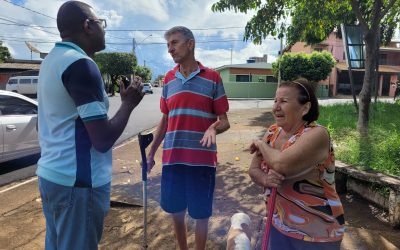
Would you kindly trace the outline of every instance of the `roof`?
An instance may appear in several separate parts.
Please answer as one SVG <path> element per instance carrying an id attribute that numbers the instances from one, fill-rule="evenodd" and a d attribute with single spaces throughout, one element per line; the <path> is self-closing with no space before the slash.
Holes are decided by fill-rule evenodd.
<path id="1" fill-rule="evenodd" d="M 379 72 L 382 73 L 400 73 L 400 66 L 384 65 L 379 65 Z M 340 70 L 348 70 L 348 68 L 346 62 L 340 62 L 336 64 L 336 68 Z M 351 69 L 354 71 L 363 71 L 366 69 Z"/>
<path id="2" fill-rule="evenodd" d="M 0 69 L 15 69 L 32 70 L 39 70 L 40 68 L 40 64 L 34 63 L 0 63 Z"/>
<path id="3" fill-rule="evenodd" d="M 272 69 L 272 64 L 264 62 L 257 62 L 255 63 L 235 64 L 225 65 L 215 68 L 215 70 L 220 71 L 224 69 L 231 68 L 239 68 L 256 69 Z"/>

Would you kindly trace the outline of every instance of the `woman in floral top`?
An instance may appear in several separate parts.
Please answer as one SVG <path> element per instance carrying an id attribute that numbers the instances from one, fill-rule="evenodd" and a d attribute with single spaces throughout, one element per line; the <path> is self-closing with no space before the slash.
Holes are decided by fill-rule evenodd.
<path id="1" fill-rule="evenodd" d="M 312 85 L 304 79 L 300 79 L 281 83 L 276 92 L 275 102 L 272 110 L 276 123 L 269 128 L 263 139 L 254 141 L 251 147 L 252 153 L 256 152 L 249 170 L 249 175 L 255 183 L 267 189 L 277 187 L 277 193 L 275 207 L 273 214 L 272 225 L 269 245 L 271 249 L 339 249 L 344 233 L 344 220 L 342 204 L 336 191 L 334 175 L 335 171 L 334 154 L 328 131 L 314 121 L 318 120 L 319 113 L 318 102 Z"/>

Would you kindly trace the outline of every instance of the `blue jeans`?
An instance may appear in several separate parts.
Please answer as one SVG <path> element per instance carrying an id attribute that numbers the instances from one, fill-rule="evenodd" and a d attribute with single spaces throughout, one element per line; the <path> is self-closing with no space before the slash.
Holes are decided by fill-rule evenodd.
<path id="1" fill-rule="evenodd" d="M 110 194 L 110 183 L 96 188 L 81 188 L 64 186 L 56 184 L 39 177 L 39 190 L 41 195 L 43 211 L 46 221 L 45 250 L 61 249 L 78 249 L 98 249 L 98 244 L 101 239 L 103 229 L 104 219 L 109 210 Z"/>

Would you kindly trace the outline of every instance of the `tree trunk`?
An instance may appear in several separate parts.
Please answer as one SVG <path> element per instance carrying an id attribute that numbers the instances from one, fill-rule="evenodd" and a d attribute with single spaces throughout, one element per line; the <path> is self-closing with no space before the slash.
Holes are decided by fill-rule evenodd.
<path id="1" fill-rule="evenodd" d="M 359 95 L 359 106 L 358 121 L 357 128 L 362 136 L 368 136 L 369 108 L 371 101 L 371 87 L 374 82 L 376 74 L 376 61 L 379 54 L 379 50 L 376 50 L 379 36 L 375 34 L 380 32 L 379 28 L 377 29 L 373 29 L 371 28 L 364 37 L 365 43 L 365 56 L 366 54 L 364 80 L 363 84 L 362 89 Z"/>

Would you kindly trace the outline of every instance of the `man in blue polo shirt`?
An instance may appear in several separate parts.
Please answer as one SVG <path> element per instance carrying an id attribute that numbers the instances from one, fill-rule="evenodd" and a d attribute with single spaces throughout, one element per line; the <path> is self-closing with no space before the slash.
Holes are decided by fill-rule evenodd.
<path id="1" fill-rule="evenodd" d="M 102 234 L 104 219 L 109 209 L 111 175 L 112 169 L 112 153 L 111 148 L 123 131 L 133 110 L 139 103 L 143 97 L 140 81 L 134 81 L 126 88 L 121 84 L 121 99 L 122 103 L 117 113 L 112 119 L 108 119 L 108 101 L 101 75 L 96 63 L 92 60 L 94 53 L 105 49 L 105 33 L 106 21 L 97 17 L 91 7 L 83 2 L 75 1 L 68 1 L 61 6 L 57 15 L 57 26 L 63 42 L 58 42 L 43 62 L 40 69 L 38 89 L 39 117 L 39 138 L 41 149 L 41 157 L 38 163 L 39 188 L 42 199 L 43 212 L 46 219 L 46 228 L 45 249 L 97 249 Z"/>

